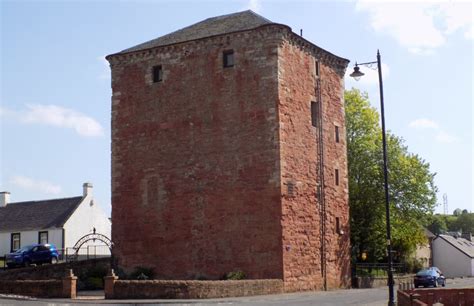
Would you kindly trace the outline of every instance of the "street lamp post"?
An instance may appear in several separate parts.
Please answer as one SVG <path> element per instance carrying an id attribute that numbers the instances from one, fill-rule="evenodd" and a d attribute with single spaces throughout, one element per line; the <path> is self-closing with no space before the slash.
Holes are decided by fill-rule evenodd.
<path id="1" fill-rule="evenodd" d="M 395 306 L 394 293 L 393 264 L 392 255 L 391 235 L 390 216 L 389 196 L 388 181 L 387 156 L 386 130 L 385 129 L 384 104 L 381 58 L 379 50 L 377 50 L 377 62 L 356 63 L 353 72 L 349 75 L 358 81 L 364 74 L 360 71 L 359 66 L 369 66 L 377 64 L 378 75 L 379 79 L 380 102 L 381 110 L 382 136 L 383 150 L 383 167 L 384 179 L 385 199 L 386 221 L 387 253 L 388 251 L 388 277 L 389 297 L 388 306 Z"/>

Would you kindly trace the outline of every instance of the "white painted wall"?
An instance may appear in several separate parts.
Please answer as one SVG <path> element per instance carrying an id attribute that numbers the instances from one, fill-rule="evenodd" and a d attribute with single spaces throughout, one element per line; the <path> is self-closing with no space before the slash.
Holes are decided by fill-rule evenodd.
<path id="1" fill-rule="evenodd" d="M 106 236 L 110 239 L 111 237 L 111 223 L 109 219 L 98 205 L 98 204 L 93 198 L 91 189 L 89 189 L 87 194 L 79 206 L 67 221 L 64 226 L 65 232 L 65 248 L 72 248 L 80 238 L 87 234 L 93 233 L 93 228 L 96 227 L 96 233 L 102 234 Z M 83 246 L 84 247 L 94 245 L 103 245 L 103 243 L 99 241 L 93 242 L 91 241 Z M 100 248 L 100 250 L 106 251 L 109 253 L 105 248 Z"/>
<path id="2" fill-rule="evenodd" d="M 61 248 L 62 244 L 62 228 L 52 228 L 47 230 L 27 231 L 20 231 L 20 247 L 23 247 L 29 245 L 38 243 L 38 236 L 39 232 L 48 231 L 48 243 L 54 244 L 57 248 Z M 5 254 L 10 253 L 11 247 L 11 233 L 18 233 L 18 231 L 11 232 L 0 232 L 0 256 L 3 256 Z"/>
<path id="3" fill-rule="evenodd" d="M 443 273 L 446 277 L 450 277 L 473 276 L 474 269 L 473 267 L 474 261 L 469 257 L 453 246 L 442 238 L 438 237 L 439 238 L 434 239 L 432 244 L 433 250 L 433 265 L 439 268 Z"/>

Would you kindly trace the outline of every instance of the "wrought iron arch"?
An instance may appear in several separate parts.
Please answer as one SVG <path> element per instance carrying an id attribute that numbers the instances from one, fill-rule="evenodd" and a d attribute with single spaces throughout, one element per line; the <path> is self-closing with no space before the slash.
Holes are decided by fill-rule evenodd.
<path id="1" fill-rule="evenodd" d="M 94 241 L 98 240 L 104 243 L 109 249 L 112 253 L 112 248 L 113 244 L 111 240 L 106 236 L 102 234 L 96 232 L 95 228 L 94 228 L 93 232 L 94 233 L 85 235 L 79 239 L 76 243 L 73 248 L 75 252 L 76 256 L 79 251 L 82 245 L 89 241 Z"/>

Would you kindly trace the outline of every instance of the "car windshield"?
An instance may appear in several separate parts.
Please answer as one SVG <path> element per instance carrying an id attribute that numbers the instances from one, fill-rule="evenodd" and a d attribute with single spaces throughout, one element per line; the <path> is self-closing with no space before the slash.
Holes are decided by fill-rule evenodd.
<path id="1" fill-rule="evenodd" d="M 433 271 L 429 270 L 422 270 L 420 271 L 415 275 L 420 276 L 431 276 L 433 273 Z"/>
<path id="2" fill-rule="evenodd" d="M 29 246 L 25 246 L 15 251 L 15 253 L 19 253 L 26 252 L 30 250 L 35 246 L 31 245 Z"/>

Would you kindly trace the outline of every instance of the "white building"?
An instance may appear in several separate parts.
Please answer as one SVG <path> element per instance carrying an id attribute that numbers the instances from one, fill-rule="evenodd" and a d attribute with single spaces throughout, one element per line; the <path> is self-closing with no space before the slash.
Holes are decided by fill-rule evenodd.
<path id="1" fill-rule="evenodd" d="M 62 251 L 67 249 L 71 255 L 76 244 L 83 236 L 90 234 L 96 234 L 88 237 L 103 237 L 98 234 L 111 238 L 111 223 L 109 219 L 93 199 L 91 183 L 83 183 L 83 195 L 76 197 L 24 202 L 10 203 L 10 192 L 0 192 L 0 257 L 24 246 L 39 243 L 50 243 L 55 245 L 57 249 Z M 98 253 L 103 255 L 110 252 L 103 242 L 99 239 L 92 239 L 88 242 L 86 238 L 81 250 L 81 255 L 90 250 L 92 256 Z"/>
<path id="2" fill-rule="evenodd" d="M 433 265 L 439 268 L 443 272 L 446 277 L 474 276 L 474 243 L 470 234 L 464 235 L 463 236 L 439 235 L 432 241 Z"/>

